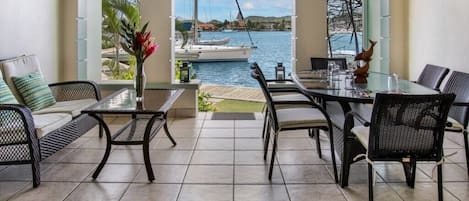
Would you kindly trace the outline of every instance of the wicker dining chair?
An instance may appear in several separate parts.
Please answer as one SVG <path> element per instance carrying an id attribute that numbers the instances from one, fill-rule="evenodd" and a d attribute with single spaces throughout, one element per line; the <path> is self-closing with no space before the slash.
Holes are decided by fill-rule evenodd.
<path id="1" fill-rule="evenodd" d="M 452 93 L 456 94 L 456 98 L 451 109 L 450 109 L 448 117 L 448 125 L 446 129 L 448 134 L 461 133 L 464 138 L 464 144 L 465 148 L 466 162 L 468 169 L 468 176 L 469 174 L 469 149 L 468 134 L 467 130 L 469 117 L 469 87 L 467 87 L 467 83 L 469 83 L 469 74 L 457 71 L 453 71 L 445 86 L 442 91 L 444 93 Z"/>
<path id="2" fill-rule="evenodd" d="M 264 82 L 269 90 L 270 94 L 272 95 L 272 99 L 276 102 L 280 101 L 285 102 L 294 101 L 292 102 L 299 101 L 313 101 L 313 99 L 302 91 L 298 89 L 296 85 L 292 80 L 288 80 L 288 82 L 292 82 L 294 86 L 272 84 L 277 82 L 279 80 L 267 80 L 258 64 L 255 62 L 250 68 L 255 71 L 259 74 L 259 78 Z M 317 151 L 319 158 L 322 158 L 322 152 L 320 142 L 320 135 L 318 130 L 309 129 L 308 133 L 310 137 L 314 137 L 316 140 L 316 145 Z M 268 114 L 268 109 L 266 106 L 265 111 L 263 130 L 262 136 L 264 139 L 266 133 Z M 281 104 L 277 106 L 277 108 L 300 107 L 302 105 L 294 104 Z M 267 148 L 264 151 L 264 158 L 266 158 Z"/>
<path id="3" fill-rule="evenodd" d="M 277 150 L 278 136 L 281 131 L 307 129 L 320 129 L 329 132 L 331 156 L 333 165 L 335 182 L 338 183 L 338 178 L 336 164 L 333 141 L 332 127 L 332 123 L 327 113 L 322 107 L 312 100 L 304 101 L 288 101 L 274 100 L 265 82 L 257 71 L 253 70 L 250 75 L 259 82 L 259 84 L 266 99 L 268 111 L 267 132 L 266 132 L 264 153 L 267 152 L 270 140 L 270 134 L 272 129 L 274 133 L 273 140 L 273 146 L 269 171 L 269 179 L 273 178 L 272 177 L 273 166 Z M 277 107 L 282 104 L 287 104 L 292 105 L 296 104 L 301 107 L 295 107 L 279 108 Z"/>
<path id="4" fill-rule="evenodd" d="M 333 62 L 338 65 L 340 66 L 340 70 L 346 70 L 347 68 L 346 58 L 326 58 L 316 57 L 312 57 L 310 58 L 312 70 L 327 70 L 329 62 Z"/>
<path id="5" fill-rule="evenodd" d="M 355 119 L 361 121 L 364 125 L 356 126 L 345 132 L 352 132 L 367 151 L 365 155 L 355 157 L 358 158 L 366 158 L 368 162 L 368 171 L 369 201 L 373 200 L 374 169 L 373 164 L 376 161 L 397 161 L 403 164 L 407 185 L 413 188 L 415 183 L 416 165 L 416 161 L 433 161 L 437 162 L 438 178 L 438 196 L 440 201 L 443 200 L 442 179 L 442 166 L 441 162 L 443 158 L 443 143 L 446 121 L 450 107 L 455 97 L 453 94 L 413 95 L 391 94 L 380 94 L 378 93 L 375 98 L 374 105 L 371 116 L 371 121 L 368 122 L 352 111 L 346 114 L 345 128 L 349 129 Z"/>
<path id="6" fill-rule="evenodd" d="M 421 73 L 416 83 L 427 87 L 432 89 L 439 90 L 439 88 L 442 82 L 446 76 L 449 72 L 449 69 L 444 67 L 434 65 L 430 64 L 427 64 Z"/>

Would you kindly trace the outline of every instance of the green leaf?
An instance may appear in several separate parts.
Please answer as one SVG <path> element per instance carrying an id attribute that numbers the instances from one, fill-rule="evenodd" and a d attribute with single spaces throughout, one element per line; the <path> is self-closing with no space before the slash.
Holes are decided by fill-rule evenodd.
<path id="1" fill-rule="evenodd" d="M 148 21 L 147 24 L 146 22 L 141 31 L 143 33 L 147 32 L 146 31 L 147 27 L 149 23 Z"/>

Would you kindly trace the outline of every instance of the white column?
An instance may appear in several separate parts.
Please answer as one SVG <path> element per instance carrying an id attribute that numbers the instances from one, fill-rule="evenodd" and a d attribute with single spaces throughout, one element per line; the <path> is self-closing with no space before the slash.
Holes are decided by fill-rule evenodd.
<path id="1" fill-rule="evenodd" d="M 294 16 L 296 16 L 295 29 L 296 41 L 295 45 L 293 47 L 295 48 L 293 57 L 297 58 L 295 66 L 296 70 L 311 69 L 310 57 L 327 57 L 327 42 L 326 38 L 327 20 L 326 18 L 327 14 L 327 5 L 325 0 L 296 0 L 294 11 Z M 291 19 L 295 21 L 295 18 Z"/>

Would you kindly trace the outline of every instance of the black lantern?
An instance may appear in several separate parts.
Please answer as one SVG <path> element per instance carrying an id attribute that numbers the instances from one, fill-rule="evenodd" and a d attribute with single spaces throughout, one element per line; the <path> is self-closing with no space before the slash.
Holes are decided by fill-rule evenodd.
<path id="1" fill-rule="evenodd" d="M 180 82 L 190 82 L 190 69 L 187 62 L 183 62 L 182 65 L 182 67 L 180 67 Z"/>
<path id="2" fill-rule="evenodd" d="M 281 62 L 279 62 L 275 68 L 276 79 L 279 80 L 284 80 L 285 78 L 285 68 Z"/>

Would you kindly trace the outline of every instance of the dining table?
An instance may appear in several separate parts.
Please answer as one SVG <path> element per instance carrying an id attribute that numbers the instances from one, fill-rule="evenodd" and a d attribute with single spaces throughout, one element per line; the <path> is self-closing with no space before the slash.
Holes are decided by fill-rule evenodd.
<path id="1" fill-rule="evenodd" d="M 348 112 L 352 111 L 357 113 L 369 121 L 373 105 L 374 98 L 377 93 L 421 94 L 435 94 L 439 93 L 438 91 L 428 88 L 411 81 L 403 79 L 399 79 L 386 73 L 370 72 L 367 79 L 367 83 L 353 83 L 353 73 L 344 71 L 332 76 L 320 72 L 306 71 L 299 71 L 291 74 L 292 80 L 295 82 L 299 89 L 321 103 L 326 110 L 333 124 L 333 140 L 335 152 L 339 157 L 341 161 L 340 176 L 340 184 L 342 188 L 348 185 L 350 165 L 365 158 L 363 157 L 353 160 L 357 155 L 366 153 L 366 151 L 355 136 L 350 133 L 350 129 L 359 124 L 364 123 L 357 120 L 353 121 L 345 126 L 345 117 Z"/>

